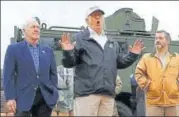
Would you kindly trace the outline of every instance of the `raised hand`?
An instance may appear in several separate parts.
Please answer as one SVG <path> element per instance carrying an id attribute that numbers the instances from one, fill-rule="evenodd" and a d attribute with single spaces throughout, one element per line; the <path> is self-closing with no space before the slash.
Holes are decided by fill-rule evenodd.
<path id="1" fill-rule="evenodd" d="M 129 50 L 129 51 L 136 54 L 140 54 L 144 48 L 145 48 L 142 40 L 136 40 L 132 48 L 130 45 Z"/>
<path id="2" fill-rule="evenodd" d="M 63 50 L 72 50 L 74 47 L 75 46 L 71 43 L 70 38 L 70 34 L 69 33 L 67 34 L 68 33 L 63 33 L 61 37 L 61 40 L 59 40 L 59 44 L 60 44 Z"/>

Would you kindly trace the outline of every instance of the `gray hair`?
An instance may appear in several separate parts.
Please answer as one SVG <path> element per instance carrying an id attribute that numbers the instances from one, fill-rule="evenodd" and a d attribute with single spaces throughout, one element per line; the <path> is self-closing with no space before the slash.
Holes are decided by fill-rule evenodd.
<path id="1" fill-rule="evenodd" d="M 155 33 L 163 33 L 166 39 L 170 42 L 171 41 L 171 37 L 169 33 L 167 31 L 163 30 L 160 30 Z"/>
<path id="2" fill-rule="evenodd" d="M 22 26 L 23 31 L 27 26 L 33 22 L 37 22 L 40 26 L 39 22 L 36 17 L 33 17 L 26 19 Z"/>

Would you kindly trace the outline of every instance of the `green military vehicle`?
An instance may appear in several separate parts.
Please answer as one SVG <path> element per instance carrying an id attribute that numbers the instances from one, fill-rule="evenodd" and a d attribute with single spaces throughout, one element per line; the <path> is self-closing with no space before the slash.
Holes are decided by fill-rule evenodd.
<path id="1" fill-rule="evenodd" d="M 132 44 L 133 44 L 136 39 L 143 39 L 146 48 L 144 49 L 144 53 L 154 51 L 154 41 L 155 33 L 158 27 L 158 21 L 154 16 L 153 18 L 151 31 L 146 31 L 145 21 L 140 16 L 133 12 L 133 9 L 129 8 L 123 8 L 118 10 L 113 14 L 107 17 L 105 17 L 105 32 L 107 36 L 111 37 L 113 41 L 117 41 L 120 45 L 122 53 L 123 51 L 125 54 L 128 50 L 128 46 Z M 120 93 L 116 97 L 117 106 L 119 115 L 124 116 L 130 116 L 135 115 L 136 111 L 135 89 L 131 86 L 130 79 L 129 80 L 130 75 L 134 73 L 136 65 L 138 61 L 136 61 L 133 65 L 125 69 L 121 70 L 118 71 L 120 77 L 122 81 L 122 89 Z M 84 27 L 80 27 L 78 28 L 74 27 L 70 27 L 54 26 L 47 27 L 47 24 L 43 23 L 41 25 L 41 36 L 40 43 L 51 47 L 54 51 L 57 62 L 57 66 L 61 65 L 62 51 L 60 47 L 59 49 L 59 46 L 58 42 L 62 34 L 62 33 L 66 32 L 67 33 L 71 33 L 72 37 L 77 33 L 82 30 L 84 29 Z M 11 38 L 11 43 L 15 43 L 23 40 L 22 30 L 15 26 L 14 31 L 14 36 L 15 37 Z M 171 50 L 179 53 L 179 41 L 172 41 L 171 44 Z"/>

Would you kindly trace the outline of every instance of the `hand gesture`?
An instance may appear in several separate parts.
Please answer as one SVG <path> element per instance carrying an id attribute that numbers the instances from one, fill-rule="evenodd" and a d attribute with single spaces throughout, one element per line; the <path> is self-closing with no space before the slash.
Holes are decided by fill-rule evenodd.
<path id="1" fill-rule="evenodd" d="M 145 48 L 142 40 L 136 40 L 132 48 L 130 45 L 129 50 L 129 51 L 136 54 L 140 54 L 144 48 Z"/>
<path id="2" fill-rule="evenodd" d="M 59 42 L 63 50 L 72 50 L 74 47 L 75 46 L 71 43 L 70 38 L 70 34 L 68 33 L 69 34 L 63 33 L 61 37 L 61 41 L 60 39 Z"/>

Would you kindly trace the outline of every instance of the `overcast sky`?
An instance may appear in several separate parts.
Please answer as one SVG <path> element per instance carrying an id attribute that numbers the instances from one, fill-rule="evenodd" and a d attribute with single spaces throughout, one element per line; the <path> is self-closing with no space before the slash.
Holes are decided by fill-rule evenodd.
<path id="1" fill-rule="evenodd" d="M 10 43 L 10 39 L 14 34 L 13 30 L 15 25 L 22 27 L 21 26 L 24 20 L 32 16 L 38 16 L 41 20 L 43 22 L 47 23 L 47 26 L 55 25 L 62 26 L 70 26 L 79 27 L 83 25 L 85 25 L 85 23 L 84 19 L 86 10 L 91 6 L 97 5 L 102 8 L 105 12 L 105 16 L 111 15 L 112 14 L 117 10 L 121 8 L 128 7 L 133 9 L 133 11 L 137 13 L 140 17 L 145 19 L 146 26 L 146 30 L 151 30 L 152 16 L 154 16 L 159 19 L 159 28 L 157 29 L 162 29 L 166 30 L 171 33 L 172 38 L 173 40 L 177 40 L 178 39 L 179 31 L 179 1 L 171 1 L 173 2 L 167 1 L 1 1 L 1 68 L 2 68 L 4 60 L 4 55 L 7 47 Z"/>

